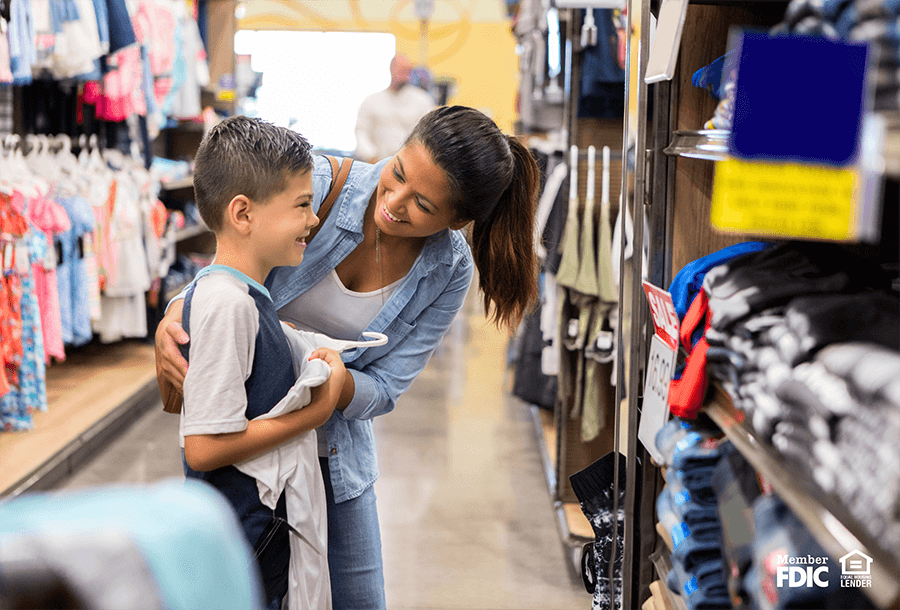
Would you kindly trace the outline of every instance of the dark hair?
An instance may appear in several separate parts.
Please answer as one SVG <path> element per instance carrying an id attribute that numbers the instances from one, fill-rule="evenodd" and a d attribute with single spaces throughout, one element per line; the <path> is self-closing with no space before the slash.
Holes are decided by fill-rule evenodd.
<path id="1" fill-rule="evenodd" d="M 515 138 L 504 135 L 493 121 L 484 114 L 472 108 L 454 106 L 438 108 L 425 115 L 418 123 L 406 142 L 419 142 L 429 153 L 435 163 L 447 176 L 451 190 L 451 199 L 458 221 L 473 221 L 471 239 L 474 262 L 479 273 L 479 287 L 483 293 L 485 311 L 496 325 L 515 329 L 537 296 L 537 259 L 533 245 L 534 220 L 540 176 L 539 170 L 531 152 Z"/>
<path id="2" fill-rule="evenodd" d="M 225 208 L 234 197 L 241 194 L 256 202 L 264 202 L 286 188 L 286 183 L 290 176 L 311 170 L 313 163 L 311 146 L 303 136 L 291 130 L 255 118 L 235 116 L 226 119 L 214 127 L 204 136 L 195 158 L 193 176 L 195 196 L 201 218 L 214 231 L 221 228 Z"/>

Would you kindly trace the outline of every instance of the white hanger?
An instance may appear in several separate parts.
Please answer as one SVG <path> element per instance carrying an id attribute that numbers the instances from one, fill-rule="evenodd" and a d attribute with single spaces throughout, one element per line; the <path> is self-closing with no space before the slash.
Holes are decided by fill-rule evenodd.
<path id="1" fill-rule="evenodd" d="M 382 333 L 372 332 L 364 332 L 361 334 L 372 341 L 359 341 L 341 340 L 335 339 L 321 333 L 312 333 L 314 336 L 314 343 L 320 347 L 332 349 L 339 353 L 349 349 L 373 347 L 384 345 L 388 343 L 388 337 Z"/>

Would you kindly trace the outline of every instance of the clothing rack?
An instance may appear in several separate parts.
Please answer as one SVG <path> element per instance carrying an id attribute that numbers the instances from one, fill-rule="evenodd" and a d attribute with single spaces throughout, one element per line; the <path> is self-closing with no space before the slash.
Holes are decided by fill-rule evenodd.
<path id="1" fill-rule="evenodd" d="M 619 207 L 619 193 L 622 171 L 622 121 L 617 117 L 612 119 L 582 118 L 577 117 L 581 63 L 580 31 L 582 18 L 580 10 L 566 9 L 559 12 L 559 19 L 563 26 L 561 46 L 564 50 L 563 115 L 560 130 L 562 140 L 556 149 L 542 149 L 545 153 L 561 158 L 560 162 L 571 166 L 572 156 L 571 146 L 577 146 L 578 168 L 571 168 L 564 183 L 571 183 L 573 169 L 578 178 L 574 187 L 579 205 L 577 215 L 583 215 L 585 202 L 588 195 L 588 145 L 596 148 L 595 223 L 606 222 L 611 226 Z M 570 576 L 581 582 L 582 547 L 594 537 L 591 527 L 583 513 L 569 481 L 569 476 L 586 467 L 613 450 L 614 429 L 611 404 L 598 435 L 591 441 L 583 441 L 581 419 L 574 419 L 569 415 L 574 405 L 560 398 L 552 410 L 532 405 L 529 410 L 542 461 L 561 541 L 571 569 Z M 602 150 L 605 145 L 610 149 L 609 187 L 610 217 L 601 217 Z M 610 384 L 612 363 L 603 366 L 598 389 L 599 394 L 608 396 L 603 400 L 612 403 L 614 390 Z M 580 352 L 569 352 L 557 345 L 562 352 L 561 358 L 579 358 Z M 533 83 L 533 65 L 525 80 Z M 564 388 L 561 394 L 572 393 Z"/>

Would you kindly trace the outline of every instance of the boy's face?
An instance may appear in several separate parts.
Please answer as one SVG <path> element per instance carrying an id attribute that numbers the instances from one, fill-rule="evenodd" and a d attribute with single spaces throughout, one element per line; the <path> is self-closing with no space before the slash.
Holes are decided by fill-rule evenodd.
<path id="1" fill-rule="evenodd" d="M 281 266 L 295 266 L 302 262 L 306 246 L 306 238 L 311 230 L 319 222 L 311 207 L 313 193 L 312 188 L 312 172 L 308 170 L 302 173 L 293 174 L 286 181 L 286 188 L 264 202 L 255 206 L 252 238 L 258 258 L 270 268 Z"/>

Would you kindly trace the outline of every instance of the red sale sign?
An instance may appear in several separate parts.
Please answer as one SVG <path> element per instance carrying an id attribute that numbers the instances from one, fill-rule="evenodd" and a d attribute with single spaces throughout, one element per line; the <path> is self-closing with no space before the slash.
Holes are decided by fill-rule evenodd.
<path id="1" fill-rule="evenodd" d="M 674 350 L 678 350 L 679 336 L 679 319 L 670 293 L 649 283 L 644 280 L 643 287 L 647 296 L 656 333 L 662 340 Z"/>

